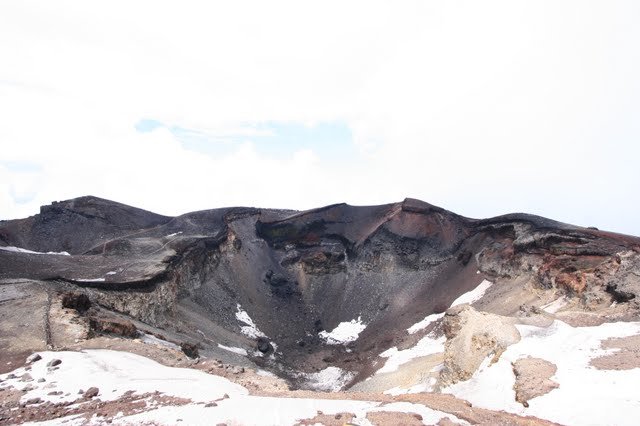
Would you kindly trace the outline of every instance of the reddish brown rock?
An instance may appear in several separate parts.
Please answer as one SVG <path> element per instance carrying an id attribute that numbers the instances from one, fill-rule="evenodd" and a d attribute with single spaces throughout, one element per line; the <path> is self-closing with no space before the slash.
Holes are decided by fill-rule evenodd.
<path id="1" fill-rule="evenodd" d="M 99 393 L 99 389 L 96 387 L 91 387 L 84 392 L 83 397 L 87 399 L 90 399 L 96 397 Z"/>
<path id="2" fill-rule="evenodd" d="M 516 401 L 528 408 L 528 401 L 539 396 L 544 395 L 559 387 L 559 384 L 550 378 L 556 373 L 557 369 L 556 365 L 543 359 L 529 357 L 527 358 L 522 358 L 513 363 L 513 369 L 516 379 L 514 385 L 514 389 L 516 393 Z"/>
<path id="3" fill-rule="evenodd" d="M 130 321 L 114 317 L 93 317 L 89 319 L 90 329 L 96 332 L 108 333 L 131 338 L 138 337 L 139 333 L 135 325 Z"/>

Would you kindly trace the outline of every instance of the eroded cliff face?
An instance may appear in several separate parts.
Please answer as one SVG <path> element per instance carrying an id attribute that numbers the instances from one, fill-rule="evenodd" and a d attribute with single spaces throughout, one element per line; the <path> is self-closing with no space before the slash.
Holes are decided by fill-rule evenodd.
<path id="1" fill-rule="evenodd" d="M 219 346 L 242 348 L 254 362 L 302 386 L 315 374 L 340 369 L 345 385 L 363 380 L 374 371 L 380 353 L 394 346 L 407 346 L 416 338 L 406 330 L 430 314 L 443 313 L 459 296 L 477 287 L 484 279 L 496 283 L 484 310 L 511 316 L 529 302 L 536 291 L 565 294 L 584 310 L 606 309 L 614 302 L 625 306 L 616 315 L 637 315 L 639 305 L 640 239 L 567 225 L 530 215 L 511 215 L 485 220 L 469 219 L 417 200 L 372 207 L 355 207 L 341 204 L 303 212 L 242 208 L 209 210 L 168 218 L 89 196 L 43 207 L 42 213 L 31 218 L 0 223 L 0 277 L 6 281 L 24 278 L 42 281 L 52 288 L 85 292 L 93 302 L 174 334 L 201 347 L 201 353 L 220 351 Z M 39 253 L 20 252 L 6 247 L 17 247 Z M 40 253 L 67 251 L 69 255 Z"/>

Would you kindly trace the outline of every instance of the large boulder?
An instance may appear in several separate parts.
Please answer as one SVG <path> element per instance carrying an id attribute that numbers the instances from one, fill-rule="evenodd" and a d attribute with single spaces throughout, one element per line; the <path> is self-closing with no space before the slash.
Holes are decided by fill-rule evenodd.
<path id="1" fill-rule="evenodd" d="M 62 297 L 62 307 L 69 309 L 73 309 L 82 314 L 86 312 L 90 308 L 92 304 L 90 300 L 86 294 L 82 293 L 67 292 Z"/>
<path id="2" fill-rule="evenodd" d="M 471 378 L 484 360 L 491 356 L 491 363 L 496 362 L 509 345 L 516 343 L 520 340 L 521 336 L 514 324 L 514 319 L 484 312 L 479 312 L 470 306 L 465 304 L 450 309 L 446 312 L 443 322 L 443 329 L 447 338 L 445 349 L 444 364 L 440 374 L 440 383 L 442 387 Z"/>
<path id="3" fill-rule="evenodd" d="M 544 395 L 553 390 L 559 387 L 559 384 L 550 378 L 556 373 L 557 369 L 556 365 L 548 361 L 538 358 L 528 357 L 519 359 L 512 364 L 515 377 L 514 390 L 516 393 L 516 401 L 522 403 L 525 407 L 529 407 L 528 400 Z"/>
<path id="4" fill-rule="evenodd" d="M 108 333 L 130 338 L 138 337 L 139 333 L 135 325 L 131 321 L 115 317 L 106 317 L 96 316 L 90 318 L 89 321 L 90 329 L 95 332 L 104 333 Z"/>

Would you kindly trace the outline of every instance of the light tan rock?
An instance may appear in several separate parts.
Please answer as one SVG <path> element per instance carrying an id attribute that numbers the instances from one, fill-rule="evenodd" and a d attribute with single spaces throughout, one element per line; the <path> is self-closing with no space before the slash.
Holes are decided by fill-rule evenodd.
<path id="1" fill-rule="evenodd" d="M 558 383 L 550 379 L 556 373 L 557 369 L 556 365 L 544 359 L 529 357 L 527 358 L 522 358 L 513 363 L 513 370 L 516 379 L 514 385 L 514 389 L 516 393 L 516 401 L 528 408 L 528 401 L 539 396 L 542 396 L 559 387 Z"/>
<path id="2" fill-rule="evenodd" d="M 516 343 L 522 338 L 515 325 L 515 319 L 484 312 L 478 312 L 469 305 L 459 305 L 447 311 L 443 321 L 443 329 L 447 338 L 445 346 L 444 364 L 440 374 L 439 386 L 444 387 L 457 382 L 468 380 L 487 357 L 493 356 L 492 363 L 496 362 L 509 345 Z"/>
<path id="3" fill-rule="evenodd" d="M 595 367 L 602 370 L 630 370 L 636 368 L 640 368 L 640 335 L 634 335 L 620 338 L 611 338 L 602 342 L 602 348 L 607 349 L 615 349 L 615 352 L 591 360 L 590 364 Z"/>

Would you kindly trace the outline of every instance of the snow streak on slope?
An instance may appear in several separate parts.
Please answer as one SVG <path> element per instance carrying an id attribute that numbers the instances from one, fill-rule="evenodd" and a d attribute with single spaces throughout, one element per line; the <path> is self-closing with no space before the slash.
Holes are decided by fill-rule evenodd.
<path id="1" fill-rule="evenodd" d="M 396 371 L 400 365 L 404 364 L 416 358 L 442 352 L 444 352 L 444 347 L 445 337 L 435 337 L 432 333 L 422 338 L 414 347 L 404 350 L 398 350 L 397 347 L 392 347 L 379 355 L 388 359 L 384 366 L 376 372 L 376 374 Z M 483 297 L 486 291 L 493 283 L 487 280 L 483 280 L 476 288 L 458 297 L 451 305 L 451 307 L 467 303 L 471 304 L 477 301 Z M 431 314 L 421 321 L 407 329 L 408 334 L 413 334 L 428 327 L 431 324 L 441 319 L 445 313 L 438 314 Z"/>
<path id="2" fill-rule="evenodd" d="M 451 307 L 463 304 L 472 304 L 479 300 L 483 297 L 485 293 L 494 283 L 487 280 L 483 280 L 476 288 L 468 292 L 463 294 L 456 299 L 451 305 Z"/>
<path id="3" fill-rule="evenodd" d="M 143 333 L 141 337 L 141 339 L 144 343 L 167 347 L 176 350 L 180 350 L 179 346 L 173 343 L 157 337 L 153 335 L 145 333 Z"/>
<path id="4" fill-rule="evenodd" d="M 249 337 L 256 338 L 261 337 L 266 338 L 267 336 L 257 328 L 256 324 L 252 320 L 247 312 L 243 310 L 240 304 L 237 304 L 237 311 L 235 315 L 237 320 L 242 323 L 246 324 L 245 326 L 241 326 L 242 333 Z"/>
<path id="5" fill-rule="evenodd" d="M 220 344 L 218 344 L 218 348 L 219 347 L 230 352 L 232 352 L 240 355 L 247 356 L 248 354 L 246 350 L 242 348 L 235 347 L 231 347 Z"/>
<path id="6" fill-rule="evenodd" d="M 452 307 L 463 304 L 472 304 L 481 299 L 489 287 L 490 287 L 494 284 L 487 280 L 483 280 L 475 289 L 463 294 L 453 301 L 450 307 Z M 421 321 L 408 328 L 407 330 L 410 334 L 414 334 L 419 331 L 428 327 L 430 324 L 435 322 L 444 316 L 443 312 L 438 314 L 431 314 Z"/>
<path id="7" fill-rule="evenodd" d="M 421 321 L 415 324 L 409 328 L 407 330 L 409 334 L 414 334 L 417 332 L 426 328 L 431 324 L 435 322 L 439 319 L 443 317 L 443 313 L 438 314 L 432 314 L 426 317 Z"/>
<path id="8" fill-rule="evenodd" d="M 591 359 L 613 351 L 601 349 L 601 342 L 606 339 L 640 334 L 640 322 L 630 322 L 606 323 L 596 327 L 572 327 L 562 321 L 555 321 L 547 328 L 521 325 L 517 326 L 523 338 L 520 342 L 509 347 L 495 364 L 484 363 L 470 380 L 458 383 L 442 390 L 468 400 L 475 405 L 485 408 L 504 410 L 519 414 L 531 415 L 565 424 L 596 425 L 610 424 L 623 425 L 635 425 L 640 415 L 640 399 L 638 395 L 637 385 L 640 381 L 640 368 L 624 371 L 612 370 L 599 370 L 589 365 Z M 515 401 L 514 376 L 511 363 L 528 356 L 544 359 L 557 365 L 557 372 L 552 378 L 560 387 L 545 395 L 529 400 L 529 408 L 525 408 Z"/>
<path id="9" fill-rule="evenodd" d="M 358 320 L 354 319 L 348 322 L 342 322 L 335 328 L 331 332 L 323 331 L 319 333 L 319 336 L 329 344 L 335 345 L 340 344 L 345 344 L 357 340 L 360 333 L 368 326 L 362 323 L 361 317 L 358 317 Z"/>
<path id="10" fill-rule="evenodd" d="M 12 246 L 0 246 L 0 250 L 19 253 L 33 254 L 44 255 L 59 255 L 70 256 L 70 254 L 69 253 L 65 251 L 61 252 L 38 252 Z"/>
<path id="11" fill-rule="evenodd" d="M 397 347 L 392 347 L 379 355 L 388 359 L 384 366 L 376 372 L 378 373 L 385 373 L 395 371 L 399 368 L 399 366 L 408 362 L 415 358 L 429 355 L 437 353 L 444 352 L 444 344 L 446 340 L 444 336 L 436 338 L 430 334 L 424 337 L 412 348 L 404 350 L 398 350 Z"/>

